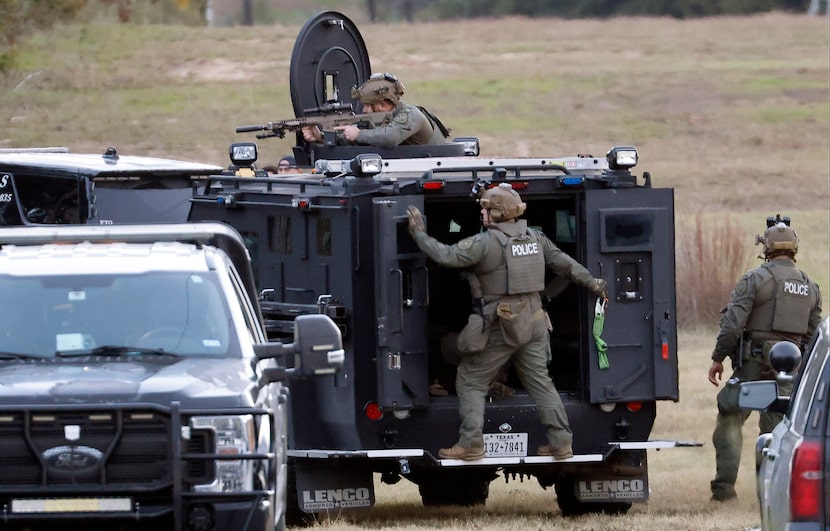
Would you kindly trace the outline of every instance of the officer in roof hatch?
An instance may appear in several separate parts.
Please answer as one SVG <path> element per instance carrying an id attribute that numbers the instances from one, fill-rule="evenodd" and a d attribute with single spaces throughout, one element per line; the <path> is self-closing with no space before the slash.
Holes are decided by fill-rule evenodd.
<path id="1" fill-rule="evenodd" d="M 337 144 L 342 145 L 356 144 L 361 145 L 371 145 L 390 148 L 400 145 L 444 144 L 449 132 L 437 118 L 422 107 L 404 103 L 401 99 L 405 91 L 404 85 L 394 75 L 387 73 L 376 73 L 358 87 L 352 89 L 352 97 L 359 100 L 363 105 L 363 113 L 378 112 L 391 113 L 391 119 L 376 127 L 369 129 L 362 129 L 352 125 L 335 127 L 337 134 Z M 317 126 L 307 126 L 302 129 L 303 138 L 308 142 L 323 143 L 323 134 Z"/>

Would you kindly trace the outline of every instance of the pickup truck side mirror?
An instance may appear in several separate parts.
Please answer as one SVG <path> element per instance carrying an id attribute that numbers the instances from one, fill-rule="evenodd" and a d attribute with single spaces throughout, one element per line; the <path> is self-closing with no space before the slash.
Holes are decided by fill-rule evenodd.
<path id="1" fill-rule="evenodd" d="M 770 380 L 763 381 L 741 382 L 738 399 L 738 404 L 740 408 L 753 410 L 785 413 L 790 399 L 788 396 L 779 396 L 777 382 Z"/>
<path id="2" fill-rule="evenodd" d="M 331 318 L 322 314 L 309 314 L 297 316 L 294 322 L 294 342 L 287 344 L 276 342 L 258 344 L 253 347 L 258 359 L 276 358 L 293 353 L 295 357 L 294 369 L 284 369 L 289 376 L 314 376 L 334 373 L 342 367 L 345 357 L 345 352 L 342 347 L 342 336 L 340 330 Z"/>

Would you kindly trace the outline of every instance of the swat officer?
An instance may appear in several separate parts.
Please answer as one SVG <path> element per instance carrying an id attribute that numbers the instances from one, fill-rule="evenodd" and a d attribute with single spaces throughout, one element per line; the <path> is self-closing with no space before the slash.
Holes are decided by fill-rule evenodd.
<path id="1" fill-rule="evenodd" d="M 391 113 L 391 119 L 373 129 L 362 129 L 352 125 L 335 127 L 338 144 L 349 144 L 372 145 L 388 148 L 403 145 L 444 144 L 449 132 L 437 118 L 423 108 L 402 102 L 401 98 L 405 92 L 405 86 L 391 73 L 376 73 L 358 87 L 352 89 L 352 98 L 357 99 L 364 105 L 363 112 L 384 112 Z M 303 138 L 308 142 L 323 142 L 323 134 L 317 126 L 307 126 L 302 129 Z"/>
<path id="2" fill-rule="evenodd" d="M 447 459 L 477 460 L 484 456 L 483 433 L 485 396 L 493 379 L 508 360 L 512 362 L 523 385 L 535 402 L 542 424 L 546 427 L 549 444 L 539 447 L 538 454 L 563 459 L 572 458 L 572 434 L 564 407 L 549 375 L 547 366 L 551 359 L 548 319 L 541 302 L 540 292 L 544 290 L 545 266 L 574 282 L 584 286 L 603 298 L 607 296 L 606 282 L 591 275 L 585 268 L 561 250 L 540 231 L 529 228 L 526 220 L 518 219 L 526 208 L 519 195 L 507 182 L 484 191 L 480 199 L 482 223 L 487 230 L 452 245 L 443 244 L 426 234 L 424 221 L 418 208 L 408 207 L 409 230 L 415 242 L 431 259 L 446 267 L 467 268 L 480 284 L 482 303 L 479 313 L 471 315 L 468 324 L 459 335 L 458 348 L 463 353 L 457 370 L 456 384 L 461 422 L 458 442 L 450 448 L 439 449 L 439 457 Z"/>
<path id="3" fill-rule="evenodd" d="M 763 243 L 765 263 L 747 273 L 739 280 L 723 313 L 708 375 L 709 380 L 715 387 L 722 378 L 724 358 L 732 356 L 733 374 L 717 395 L 718 415 L 712 438 L 716 453 L 716 477 L 711 482 L 712 501 L 724 501 L 736 498 L 734 486 L 740 464 L 742 441 L 742 427 L 752 411 L 738 408 L 739 382 L 767 379 L 775 379 L 775 373 L 769 364 L 768 350 L 779 340 L 789 340 L 803 347 L 813 334 L 821 319 L 821 298 L 818 286 L 794 265 L 799 239 L 794 229 L 789 226 L 789 218 L 768 219 L 768 227 L 762 238 L 758 236 L 758 243 Z M 782 418 L 781 414 L 761 411 L 759 425 L 761 433 L 769 433 Z M 782 395 L 790 395 L 792 382 L 779 382 L 779 389 Z"/>

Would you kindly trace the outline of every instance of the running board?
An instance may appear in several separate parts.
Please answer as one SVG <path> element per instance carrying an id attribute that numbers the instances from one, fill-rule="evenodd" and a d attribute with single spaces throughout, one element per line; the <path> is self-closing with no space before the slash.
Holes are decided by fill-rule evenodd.
<path id="1" fill-rule="evenodd" d="M 472 461 L 461 460 L 457 459 L 439 459 L 438 463 L 443 467 L 474 466 L 501 466 L 512 465 L 535 464 L 572 463 L 597 462 L 602 462 L 605 457 L 601 454 L 579 454 L 566 459 L 557 459 L 551 456 L 504 457 L 496 458 L 484 458 Z"/>
<path id="2" fill-rule="evenodd" d="M 443 467 L 474 466 L 493 466 L 531 464 L 572 463 L 601 462 L 616 450 L 655 450 L 680 447 L 700 447 L 704 444 L 699 442 L 663 440 L 629 442 L 617 441 L 608 443 L 608 452 L 604 454 L 597 453 L 583 454 L 578 454 L 566 459 L 557 459 L 551 456 L 497 457 L 487 457 L 473 461 L 454 459 L 434 459 L 436 463 Z M 387 449 L 385 450 L 365 450 L 349 451 L 327 450 L 290 450 L 286 453 L 289 457 L 315 459 L 344 458 L 401 459 L 432 457 L 429 453 L 422 449 Z"/>

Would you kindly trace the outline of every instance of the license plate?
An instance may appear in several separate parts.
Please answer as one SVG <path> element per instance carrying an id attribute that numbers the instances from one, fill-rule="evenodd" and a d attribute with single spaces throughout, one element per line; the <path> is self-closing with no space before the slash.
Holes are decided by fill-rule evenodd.
<path id="1" fill-rule="evenodd" d="M 130 498 L 44 498 L 39 499 L 11 499 L 11 512 L 20 514 L 31 513 L 55 513 L 78 512 L 128 512 L 132 510 L 132 503 Z"/>
<path id="2" fill-rule="evenodd" d="M 528 453 L 528 448 L 527 444 L 528 438 L 528 433 L 496 433 L 492 434 L 484 434 L 484 447 L 486 457 L 525 457 Z"/>

